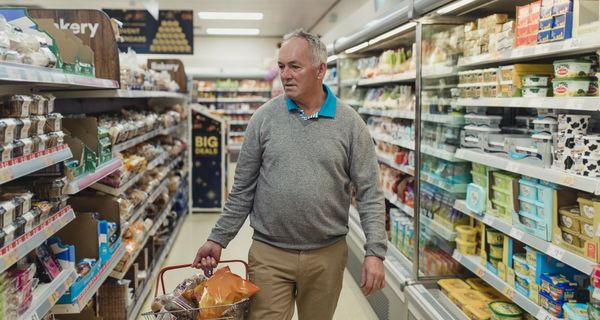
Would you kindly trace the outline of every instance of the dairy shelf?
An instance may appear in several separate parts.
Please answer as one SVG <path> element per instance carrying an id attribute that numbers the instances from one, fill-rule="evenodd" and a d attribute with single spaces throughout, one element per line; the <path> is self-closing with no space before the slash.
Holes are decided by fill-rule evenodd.
<path id="1" fill-rule="evenodd" d="M 452 194 L 465 194 L 467 189 L 467 184 L 453 184 L 449 183 L 442 179 L 436 177 L 429 173 L 421 171 L 421 180 L 444 190 Z"/>
<path id="2" fill-rule="evenodd" d="M 415 120 L 415 111 L 395 110 L 384 110 L 369 108 L 360 108 L 358 111 L 359 113 L 368 115 L 377 116 L 387 117 L 391 118 L 406 119 Z"/>
<path id="3" fill-rule="evenodd" d="M 421 152 L 425 154 L 429 155 L 442 159 L 452 162 L 463 162 L 466 160 L 461 159 L 454 153 L 445 150 L 439 149 L 426 145 L 421 145 Z"/>
<path id="4" fill-rule="evenodd" d="M 105 163 L 98 167 L 94 173 L 85 174 L 77 178 L 69 183 L 67 191 L 67 194 L 73 195 L 97 182 L 115 171 L 120 168 L 123 164 L 121 160 L 122 159 L 114 158 L 109 161 Z"/>
<path id="5" fill-rule="evenodd" d="M 147 166 L 146 170 L 138 173 L 123 185 L 117 188 L 112 187 L 104 184 L 100 182 L 97 182 L 90 186 L 90 187 L 94 189 L 111 195 L 116 196 L 120 195 L 136 183 L 144 176 L 146 172 L 155 168 L 163 164 L 166 158 L 166 153 L 163 153 L 155 159 L 150 162 Z"/>
<path id="6" fill-rule="evenodd" d="M 398 200 L 397 195 L 387 191 L 384 191 L 384 197 L 393 205 L 400 209 L 406 214 L 412 217 L 414 217 L 414 209 L 403 203 Z"/>
<path id="7" fill-rule="evenodd" d="M 420 120 L 429 122 L 440 123 L 451 126 L 461 126 L 465 124 L 465 120 L 463 115 L 436 114 L 423 113 Z"/>
<path id="8" fill-rule="evenodd" d="M 113 270 L 110 273 L 110 277 L 117 279 L 123 279 L 126 275 L 128 271 L 135 262 L 137 258 L 142 251 L 151 236 L 154 236 L 168 215 L 171 211 L 172 206 L 174 202 L 174 199 L 168 203 L 158 216 L 157 221 L 153 221 L 153 225 L 151 229 L 145 234 L 144 238 L 140 244 L 139 248 L 136 252 L 132 254 L 127 265 L 123 268 L 121 272 Z M 145 205 L 152 202 L 148 201 Z"/>
<path id="9" fill-rule="evenodd" d="M 31 304 L 27 311 L 17 319 L 21 320 L 42 319 L 52 308 L 63 294 L 68 290 L 78 277 L 76 270 L 73 267 L 68 269 L 63 269 L 59 275 L 50 283 L 39 284 L 32 294 L 33 296 Z"/>
<path id="10" fill-rule="evenodd" d="M 379 162 L 387 165 L 391 167 L 392 168 L 412 176 L 413 174 L 414 176 L 414 168 L 409 166 L 401 165 L 395 163 L 392 156 L 384 155 L 380 153 L 377 153 L 377 157 Z"/>
<path id="11" fill-rule="evenodd" d="M 391 83 L 414 82 L 416 78 L 416 74 L 415 71 L 409 71 L 404 73 L 392 75 L 386 75 L 365 79 L 361 79 L 357 81 L 357 86 L 374 86 Z"/>
<path id="12" fill-rule="evenodd" d="M 487 214 L 481 215 L 475 213 L 467 209 L 465 200 L 456 200 L 454 207 L 457 210 L 466 214 L 483 223 L 508 235 L 512 238 L 554 258 L 586 274 L 591 274 L 593 266 L 597 264 L 590 260 L 559 247 L 549 242 L 543 240 L 519 229 L 509 224 L 502 220 Z"/>
<path id="13" fill-rule="evenodd" d="M 22 177 L 47 167 L 71 158 L 72 156 L 71 150 L 69 149 L 68 145 L 64 144 L 50 149 L 38 152 L 0 163 L 0 184 Z"/>
<path id="14" fill-rule="evenodd" d="M 109 276 L 110 273 L 115 267 L 125 254 L 125 246 L 122 242 L 110 258 L 101 268 L 97 275 L 92 279 L 90 283 L 82 292 L 74 303 L 68 304 L 56 304 L 51 310 L 52 313 L 59 314 L 67 314 L 80 313 L 86 306 L 91 299 L 96 293 L 100 287 Z"/>
<path id="15" fill-rule="evenodd" d="M 128 320 L 134 320 L 138 319 L 138 315 L 142 307 L 145 303 L 145 299 L 149 293 L 155 282 L 159 272 L 171 249 L 183 225 L 183 221 L 184 215 L 179 220 L 171 236 L 163 248 L 159 257 L 155 263 L 151 272 L 147 279 L 141 294 L 136 300 L 135 304 L 128 313 Z"/>
<path id="16" fill-rule="evenodd" d="M 174 99 L 184 101 L 186 101 L 190 98 L 187 94 L 175 92 L 165 91 L 135 90 L 117 89 L 119 90 L 86 90 L 57 92 L 53 93 L 57 98 L 73 99 L 78 98 L 118 98 L 133 99 L 146 98 L 169 99 Z"/>
<path id="17" fill-rule="evenodd" d="M 27 232 L 0 249 L 0 272 L 3 272 L 19 260 L 24 257 L 30 252 L 36 248 L 49 238 L 73 220 L 75 219 L 75 214 L 71 207 L 67 206 L 57 213 L 47 219 L 31 230 Z"/>
<path id="18" fill-rule="evenodd" d="M 537 59 L 544 57 L 553 57 L 581 54 L 596 51 L 600 46 L 600 39 L 595 36 L 587 36 L 585 37 L 569 39 L 562 41 L 520 47 L 505 51 L 494 56 L 486 54 L 468 57 L 460 57 L 457 65 L 460 69 L 480 66 Z"/>
<path id="19" fill-rule="evenodd" d="M 354 79 L 350 79 L 342 80 L 340 81 L 340 85 L 345 87 L 357 85 L 359 80 L 361 80 L 360 78 L 356 78 Z"/>
<path id="20" fill-rule="evenodd" d="M 429 79 L 444 78 L 448 77 L 457 76 L 458 70 L 455 66 L 449 66 L 438 64 L 430 65 L 422 66 L 422 77 Z"/>
<path id="21" fill-rule="evenodd" d="M 73 90 L 80 89 L 89 89 L 93 88 L 102 89 L 116 89 L 120 87 L 119 82 L 114 80 L 97 78 L 79 75 L 66 73 L 62 69 L 39 67 L 29 65 L 4 62 L 0 62 L 0 82 L 21 85 L 19 84 L 28 85 L 40 89 L 69 89 Z"/>
<path id="22" fill-rule="evenodd" d="M 362 104 L 362 102 L 358 100 L 344 100 L 345 103 L 351 106 L 361 106 Z"/>
<path id="23" fill-rule="evenodd" d="M 505 156 L 496 155 L 468 149 L 459 149 L 456 154 L 456 157 L 469 161 L 516 173 L 531 177 L 540 179 L 557 184 L 598 195 L 600 195 L 600 178 L 582 176 L 542 167 L 540 162 L 528 159 L 518 160 L 512 160 Z"/>
<path id="24" fill-rule="evenodd" d="M 399 146 L 406 149 L 413 150 L 414 150 L 414 141 L 403 140 L 397 139 L 392 138 L 390 135 L 382 133 L 377 133 L 371 132 L 371 136 L 376 140 L 395 145 Z"/>
<path id="25" fill-rule="evenodd" d="M 540 306 L 536 304 L 528 298 L 518 292 L 497 276 L 492 273 L 480 264 L 480 256 L 465 256 L 456 250 L 455 250 L 452 257 L 461 264 L 489 284 L 527 312 L 541 320 L 557 320 L 559 319 L 552 316 Z"/>
<path id="26" fill-rule="evenodd" d="M 155 188 L 155 189 L 150 195 L 135 211 L 127 220 L 130 224 L 137 220 L 145 211 L 148 205 L 154 202 L 159 195 L 166 190 L 167 185 L 168 181 L 168 178 L 165 178 L 158 187 Z"/>
<path id="27" fill-rule="evenodd" d="M 508 97 L 506 98 L 459 98 L 452 104 L 459 106 L 475 106 L 498 107 L 521 108 L 549 108 L 563 110 L 574 110 L 595 112 L 596 111 L 600 111 L 600 97 L 530 97 Z"/>
<path id="28" fill-rule="evenodd" d="M 456 232 L 447 228 L 436 221 L 427 217 L 428 216 L 421 215 L 420 220 L 424 226 L 426 226 L 429 230 L 434 232 L 440 237 L 445 240 L 451 242 L 455 241 L 456 237 Z"/>

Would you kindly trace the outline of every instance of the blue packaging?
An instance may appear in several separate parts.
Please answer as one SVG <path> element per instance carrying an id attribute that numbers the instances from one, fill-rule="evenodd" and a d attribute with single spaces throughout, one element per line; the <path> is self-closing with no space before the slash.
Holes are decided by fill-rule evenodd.
<path id="1" fill-rule="evenodd" d="M 565 13 L 564 18 L 560 18 L 565 20 L 563 24 L 561 21 L 562 27 L 559 27 L 552 29 L 551 33 L 551 37 L 552 41 L 559 41 L 567 39 L 570 39 L 572 36 L 572 27 L 573 21 L 572 13 L 570 12 L 566 14 Z"/>
<path id="2" fill-rule="evenodd" d="M 551 18 L 544 19 L 540 19 L 539 22 L 539 31 L 543 31 L 550 30 L 553 28 L 554 24 L 554 17 L 549 17 Z"/>
<path id="3" fill-rule="evenodd" d="M 555 16 L 561 15 L 574 12 L 573 11 L 573 1 L 571 0 L 563 0 L 559 1 L 555 1 L 555 2 L 552 8 L 552 15 Z"/>
<path id="4" fill-rule="evenodd" d="M 537 39 L 537 43 L 541 44 L 542 43 L 546 43 L 551 41 L 552 39 L 552 30 L 548 30 L 546 31 L 540 31 L 538 34 Z"/>

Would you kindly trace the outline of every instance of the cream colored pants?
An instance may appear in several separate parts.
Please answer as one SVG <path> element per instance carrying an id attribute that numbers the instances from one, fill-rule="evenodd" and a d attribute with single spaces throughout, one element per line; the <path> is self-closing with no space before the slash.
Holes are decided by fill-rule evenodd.
<path id="1" fill-rule="evenodd" d="M 305 251 L 280 249 L 258 241 L 253 241 L 249 253 L 249 272 L 250 280 L 262 289 L 252 298 L 250 308 L 250 320 L 287 320 L 292 318 L 294 311 L 294 301 L 297 305 L 299 320 L 332 320 L 335 311 L 342 286 L 344 270 L 347 262 L 348 250 L 345 238 L 325 248 Z"/>

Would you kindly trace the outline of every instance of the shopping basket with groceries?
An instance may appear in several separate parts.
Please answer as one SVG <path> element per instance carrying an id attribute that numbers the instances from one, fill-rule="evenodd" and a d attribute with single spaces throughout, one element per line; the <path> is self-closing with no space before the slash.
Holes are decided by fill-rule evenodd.
<path id="1" fill-rule="evenodd" d="M 155 298 L 152 304 L 152 312 L 142 314 L 146 320 L 205 320 L 228 319 L 244 319 L 247 314 L 249 306 L 249 298 L 261 289 L 248 281 L 248 267 L 245 261 L 238 260 L 224 260 L 219 263 L 241 263 L 245 271 L 245 279 L 232 272 L 228 266 L 217 269 L 209 278 L 202 275 L 194 275 L 184 280 L 170 293 L 166 294 L 164 279 L 164 273 L 168 271 L 191 267 L 191 264 L 169 266 L 160 270 L 157 280 L 155 291 Z M 158 296 L 158 288 L 161 286 L 163 294 Z"/>

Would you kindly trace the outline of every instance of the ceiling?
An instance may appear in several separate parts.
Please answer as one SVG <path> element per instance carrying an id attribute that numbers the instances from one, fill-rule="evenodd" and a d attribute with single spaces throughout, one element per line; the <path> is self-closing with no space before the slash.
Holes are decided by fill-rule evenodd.
<path id="1" fill-rule="evenodd" d="M 267 37 L 279 37 L 288 32 L 298 28 L 308 29 L 315 25 L 328 10 L 341 0 L 214 0 L 158 0 L 160 9 L 186 10 L 205 11 L 264 12 L 264 19 L 260 21 L 231 21 L 199 20 L 195 14 L 195 35 L 206 35 L 205 28 L 221 28 L 225 27 L 236 28 L 260 28 L 260 36 Z M 65 0 L 26 0 L 14 1 L 0 0 L 1 6 L 12 5 L 26 6 L 33 5 L 46 8 L 63 9 L 95 9 L 99 8 L 114 9 L 143 9 L 140 0 L 87 0 L 83 1 Z"/>

